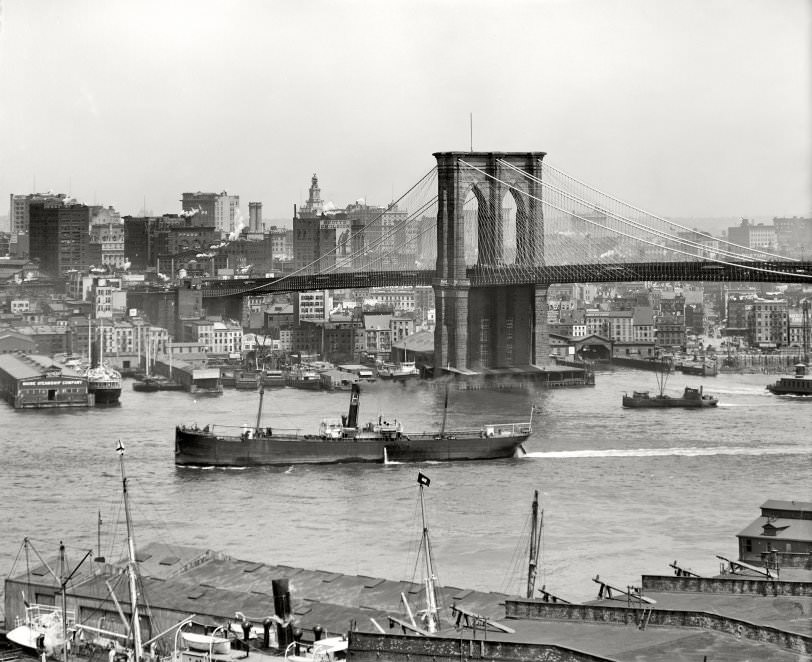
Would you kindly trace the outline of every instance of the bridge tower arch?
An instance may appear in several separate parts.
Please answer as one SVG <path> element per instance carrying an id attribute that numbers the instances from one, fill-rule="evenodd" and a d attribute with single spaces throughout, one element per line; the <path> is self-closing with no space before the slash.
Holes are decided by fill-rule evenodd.
<path id="1" fill-rule="evenodd" d="M 437 263 L 434 283 L 436 316 L 434 365 L 436 375 L 444 368 L 473 369 L 541 365 L 549 359 L 549 343 L 547 329 L 547 286 L 542 284 L 472 287 L 467 272 L 468 267 L 496 267 L 506 263 L 503 210 L 505 195 L 512 195 L 516 205 L 515 230 L 515 260 L 516 265 L 539 266 L 544 264 L 544 242 L 541 181 L 543 152 L 435 152 L 438 172 Z M 477 232 L 477 265 L 466 265 L 466 239 L 466 232 Z M 473 193 L 477 200 L 477 223 L 467 226 L 464 210 L 465 201 Z"/>

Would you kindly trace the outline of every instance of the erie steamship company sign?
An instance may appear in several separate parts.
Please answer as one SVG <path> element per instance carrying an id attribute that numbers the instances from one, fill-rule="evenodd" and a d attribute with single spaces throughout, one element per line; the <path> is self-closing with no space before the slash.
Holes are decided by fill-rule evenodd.
<path id="1" fill-rule="evenodd" d="M 81 385 L 84 381 L 80 379 L 73 379 L 71 380 L 45 380 L 29 382 L 25 382 L 26 385 L 31 386 L 58 386 Z"/>

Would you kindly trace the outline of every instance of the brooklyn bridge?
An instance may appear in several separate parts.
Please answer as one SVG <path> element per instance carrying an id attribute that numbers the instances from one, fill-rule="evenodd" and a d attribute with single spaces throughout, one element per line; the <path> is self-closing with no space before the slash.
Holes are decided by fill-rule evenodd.
<path id="1" fill-rule="evenodd" d="M 550 165 L 544 152 L 435 152 L 437 165 L 364 227 L 335 241 L 335 246 L 289 274 L 276 278 L 205 280 L 201 287 L 204 299 L 230 300 L 277 292 L 397 286 L 432 286 L 435 293 L 436 321 L 434 349 L 435 370 L 448 365 L 458 369 L 540 365 L 547 361 L 549 346 L 547 327 L 547 290 L 552 283 L 583 283 L 681 281 L 812 283 L 812 262 L 784 258 L 766 247 L 754 248 L 718 239 L 637 208 Z"/>

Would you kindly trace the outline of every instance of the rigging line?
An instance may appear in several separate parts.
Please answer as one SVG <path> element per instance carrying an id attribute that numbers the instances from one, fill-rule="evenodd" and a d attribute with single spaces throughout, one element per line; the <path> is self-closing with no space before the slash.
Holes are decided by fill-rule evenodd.
<path id="1" fill-rule="evenodd" d="M 398 224 L 391 227 L 385 234 L 383 233 L 368 245 L 360 248 L 351 254 L 340 258 L 342 264 L 338 265 L 338 258 L 332 267 L 328 267 L 318 273 L 322 274 L 338 272 L 342 268 L 348 266 L 352 266 L 350 261 L 357 257 L 366 253 L 392 238 L 401 230 L 414 220 L 417 215 L 422 214 L 437 201 L 437 196 L 425 203 L 417 210 Z M 381 259 L 381 256 L 373 258 L 371 260 Z M 390 254 L 397 254 L 397 250 Z M 329 253 L 318 260 L 323 259 Z"/>
<path id="2" fill-rule="evenodd" d="M 574 177 L 560 170 L 549 164 L 549 162 L 541 161 L 542 169 L 548 168 L 569 179 L 593 191 L 610 199 L 615 202 L 626 206 L 634 210 L 648 215 L 658 220 L 690 232 L 696 232 L 694 230 L 675 222 L 665 219 L 654 214 L 638 208 L 630 204 L 615 198 L 609 194 L 605 193 Z M 718 239 L 723 243 L 763 254 L 772 257 L 778 257 L 783 260 L 792 261 L 801 261 L 793 258 L 787 258 L 758 249 L 745 247 L 722 239 Z"/>
<path id="3" fill-rule="evenodd" d="M 436 173 L 437 166 L 434 166 L 397 200 L 390 204 L 386 209 L 387 212 L 394 207 L 415 189 L 422 184 L 427 178 Z M 300 274 L 319 262 L 325 256 L 320 256 L 319 258 L 291 273 L 283 276 L 274 283 L 282 282 Z M 370 225 L 382 217 L 384 212 L 370 221 L 357 232 L 348 236 L 348 242 L 362 232 Z M 250 292 L 264 287 L 267 285 L 258 285 L 243 291 Z M 338 245 L 330 251 L 325 255 L 329 255 L 338 250 Z"/>
<path id="4" fill-rule="evenodd" d="M 528 178 L 570 199 L 597 210 L 616 220 L 619 220 L 644 231 L 674 242 L 683 244 L 701 250 L 706 250 L 702 244 L 663 231 L 655 228 L 651 228 L 629 218 L 604 209 L 585 199 L 581 198 L 560 189 L 550 182 L 545 182 L 505 161 L 500 160 L 500 163 L 524 175 Z M 720 249 L 719 252 L 724 253 L 732 257 L 751 257 Z M 648 215 L 657 218 L 650 214 Z"/>
<path id="5" fill-rule="evenodd" d="M 548 181 L 544 182 L 526 172 L 528 177 L 546 187 L 597 211 L 601 212 L 611 218 L 624 222 L 645 232 L 659 236 L 675 243 L 691 246 L 703 252 L 707 250 L 703 245 L 692 240 L 644 225 L 639 222 L 609 210 L 591 201 L 569 194 Z M 732 257 L 739 258 L 747 257 L 760 261 L 767 261 L 763 258 L 752 255 L 744 255 L 721 248 L 715 252 L 723 253 Z M 762 251 L 726 242 L 722 242 L 752 253 L 764 253 Z M 659 218 L 647 212 L 642 212 L 653 218 Z M 504 163 L 509 167 L 516 169 L 512 164 Z M 710 261 L 714 258 L 705 258 Z"/>
<path id="6" fill-rule="evenodd" d="M 516 168 L 510 163 L 502 162 L 506 166 L 526 175 L 530 179 L 553 191 L 569 199 L 602 213 L 613 220 L 625 223 L 646 233 L 661 237 L 674 243 L 690 246 L 701 251 L 707 250 L 702 244 L 693 241 L 643 224 L 630 218 L 605 208 L 599 204 L 580 197 L 561 189 L 548 181 L 543 182 L 537 178 Z M 719 252 L 738 258 L 745 257 L 740 254 L 720 249 Z M 601 226 L 612 232 L 617 232 L 609 227 Z"/>
<path id="7" fill-rule="evenodd" d="M 608 229 L 595 222 L 563 209 L 552 204 L 544 200 L 531 195 L 492 175 L 460 160 L 465 165 L 506 186 L 511 190 L 515 190 L 521 194 L 526 196 L 563 213 L 569 214 L 587 223 L 606 229 Z M 709 259 L 707 261 L 761 273 L 767 273 L 779 275 L 787 275 L 787 272 L 736 263 L 728 262 L 717 259 Z M 653 246 L 659 249 L 664 249 L 664 247 L 650 241 L 624 233 L 612 230 L 616 234 Z M 667 249 L 669 252 L 676 253 L 695 258 L 697 256 L 678 249 Z M 812 274 L 797 274 L 796 272 L 795 276 L 802 275 L 803 277 L 812 279 Z"/>
<path id="8" fill-rule="evenodd" d="M 412 240 L 401 246 L 401 250 L 382 254 L 372 258 L 366 263 L 358 268 L 358 271 L 373 270 L 377 269 L 369 269 L 377 262 L 381 262 L 386 259 L 401 252 L 403 247 L 413 243 L 415 240 L 420 238 L 426 234 L 426 233 L 436 229 L 436 224 L 425 227 L 419 234 L 414 235 Z M 332 273 L 348 273 L 346 272 L 338 272 L 338 266 L 336 266 L 336 271 Z M 348 260 L 354 256 L 348 256 Z M 363 255 L 363 250 L 359 252 Z M 343 265 L 346 266 L 353 266 L 351 265 Z"/>
<path id="9" fill-rule="evenodd" d="M 321 274 L 329 273 L 347 265 L 348 261 L 382 244 L 386 241 L 392 238 L 400 231 L 406 228 L 415 218 L 418 214 L 422 214 L 425 210 L 433 204 L 436 199 L 436 195 L 433 199 L 424 204 L 416 211 L 406 213 L 408 214 L 404 219 L 393 225 L 367 246 L 363 246 L 353 253 L 347 256 L 342 256 L 336 260 L 336 264 L 331 267 L 327 267 L 319 272 Z M 359 231 L 347 239 L 344 244 L 349 243 L 351 239 L 360 235 L 363 237 L 363 230 L 369 227 L 377 220 L 381 219 L 384 214 L 381 214 Z M 319 261 L 335 252 L 337 248 L 320 257 Z M 338 265 L 339 260 L 343 263 Z"/>

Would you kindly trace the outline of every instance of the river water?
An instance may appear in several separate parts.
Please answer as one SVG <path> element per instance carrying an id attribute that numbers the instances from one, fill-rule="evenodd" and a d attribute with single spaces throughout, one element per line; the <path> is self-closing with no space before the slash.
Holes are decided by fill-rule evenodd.
<path id="1" fill-rule="evenodd" d="M 540 491 L 544 520 L 540 585 L 566 599 L 580 601 L 596 597 L 595 574 L 615 585 L 637 584 L 642 573 L 670 573 L 673 560 L 700 573 L 716 573 L 720 564 L 715 554 L 736 558 L 738 532 L 757 516 L 766 499 L 809 499 L 812 462 L 812 401 L 772 396 L 763 388 L 772 375 L 672 376 L 667 387 L 675 393 L 698 384 L 721 399 L 719 408 L 706 410 L 623 410 L 620 399 L 624 391 L 656 389 L 655 374 L 620 368 L 598 373 L 595 387 L 544 391 L 450 392 L 447 427 L 527 419 L 532 405 L 538 406 L 525 457 L 490 462 L 276 467 L 239 470 L 176 468 L 173 463 L 173 434 L 176 423 L 253 424 L 257 408 L 257 393 L 228 390 L 221 397 L 196 399 L 184 392 L 135 393 L 126 379 L 119 408 L 66 411 L 16 411 L 0 402 L 0 450 L 5 468 L 0 483 L 0 575 L 26 571 L 18 550 L 27 535 L 43 555 L 53 556 L 61 539 L 68 545 L 69 560 L 78 561 L 87 548 L 96 551 L 98 512 L 103 520 L 101 550 L 110 558 L 123 554 L 120 476 L 115 448 L 119 439 L 125 445 L 137 544 L 154 541 L 219 550 L 241 559 L 394 579 L 413 579 L 420 520 L 416 478 L 419 470 L 432 480 L 424 495 L 437 573 L 441 585 L 514 593 L 522 591 L 529 512 L 534 489 Z M 376 383 L 362 392 L 360 419 L 399 418 L 407 430 L 439 429 L 443 415 L 443 392 L 426 386 Z M 264 424 L 315 432 L 321 418 L 346 412 L 349 394 L 313 392 L 285 388 L 266 391 Z"/>

